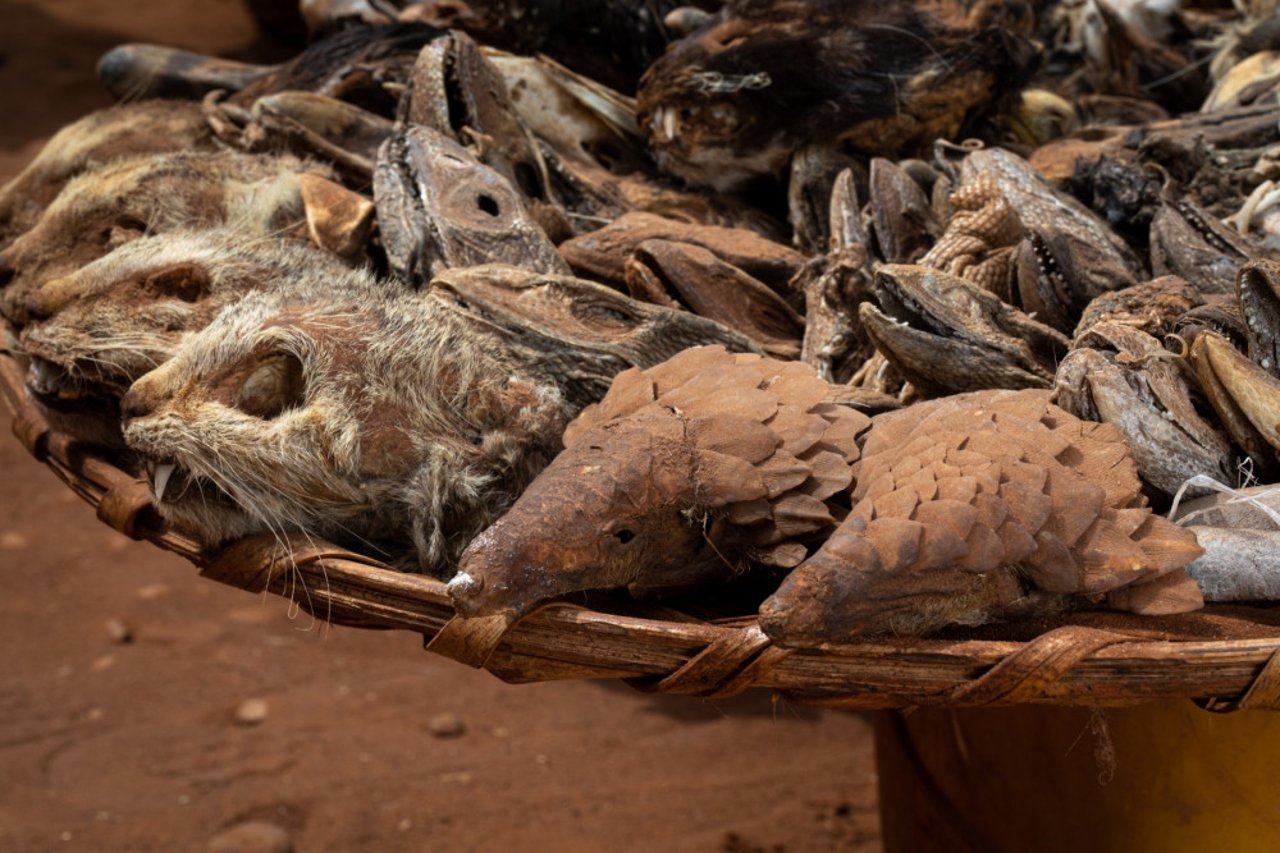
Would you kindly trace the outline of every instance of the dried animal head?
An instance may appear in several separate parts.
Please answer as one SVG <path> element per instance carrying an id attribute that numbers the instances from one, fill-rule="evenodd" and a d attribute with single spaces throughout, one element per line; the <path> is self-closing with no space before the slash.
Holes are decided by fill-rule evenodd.
<path id="1" fill-rule="evenodd" d="M 21 333 L 22 348 L 31 358 L 27 392 L 45 410 L 54 426 L 83 439 L 118 445 L 119 399 L 136 379 L 165 361 L 185 338 L 207 324 L 225 307 L 252 291 L 264 290 L 311 299 L 369 286 L 368 277 L 352 273 L 338 258 L 297 241 L 287 241 L 227 228 L 142 237 L 63 277 L 47 281 L 32 295 L 32 322 Z"/>
<path id="2" fill-rule="evenodd" d="M 570 412 L 554 385 L 529 378 L 495 341 L 458 322 L 434 302 L 407 293 L 392 299 L 369 283 L 319 301 L 266 293 L 251 294 L 224 312 L 207 329 L 188 338 L 169 361 L 137 381 L 121 403 L 125 440 L 148 465 L 156 506 L 166 518 L 210 546 L 253 532 L 299 530 L 399 559 L 414 553 L 422 570 L 440 570 L 553 455 Z"/>
<path id="3" fill-rule="evenodd" d="M 0 250 L 34 225 L 45 208 L 71 179 L 84 172 L 121 158 L 191 148 L 203 147 L 208 139 L 198 105 L 183 101 L 153 100 L 117 106 L 91 113 L 59 130 L 45 145 L 33 161 L 0 191 Z"/>
<path id="4" fill-rule="evenodd" d="M 1068 340 L 1054 329 L 1037 322 L 976 285 L 954 276 L 915 265 L 884 265 L 877 270 L 875 284 L 876 305 L 864 302 L 858 310 L 862 325 L 874 344 L 915 387 L 936 394 L 988 388 L 1050 387 L 1057 364 L 1068 350 Z"/>
<path id="5" fill-rule="evenodd" d="M 1159 340 L 1136 327 L 1109 321 L 1098 323 L 1079 336 L 1056 373 L 1057 405 L 1079 418 L 1113 424 L 1127 439 L 1143 481 L 1171 497 L 1192 477 L 1202 475 L 1220 482 L 1231 482 L 1233 456 L 1227 437 L 1198 410 L 1193 399 L 1200 389 L 1179 355 L 1165 349 Z"/>
<path id="6" fill-rule="evenodd" d="M 40 218 L 39 222 L 4 251 L 2 264 L 15 271 L 13 279 L 0 293 L 0 312 L 19 326 L 27 321 L 27 300 L 44 281 L 62 276 L 143 235 L 231 223 L 254 235 L 271 235 L 302 224 L 303 216 L 297 173 L 313 167 L 290 157 L 250 156 L 234 152 L 194 153 L 149 155 L 118 161 L 74 178 Z"/>
<path id="7" fill-rule="evenodd" d="M 684 311 L 642 303 L 594 282 L 563 276 L 542 275 L 522 268 L 500 265 L 487 265 L 446 271 L 432 280 L 428 296 L 486 334 L 497 335 L 505 349 L 531 369 L 555 381 L 571 402 L 582 406 L 602 398 L 616 375 L 630 367 L 653 367 L 689 347 L 718 343 L 734 351 L 752 351 L 750 340 L 717 322 Z"/>
<path id="8" fill-rule="evenodd" d="M 390 138 L 380 149 L 374 179 L 374 194 L 378 209 L 380 226 L 392 271 L 410 283 L 421 284 L 446 269 L 494 262 L 516 264 L 547 273 L 569 273 L 569 269 L 541 228 L 531 219 L 521 196 L 509 180 L 474 157 L 466 148 L 432 128 L 412 125 Z"/>

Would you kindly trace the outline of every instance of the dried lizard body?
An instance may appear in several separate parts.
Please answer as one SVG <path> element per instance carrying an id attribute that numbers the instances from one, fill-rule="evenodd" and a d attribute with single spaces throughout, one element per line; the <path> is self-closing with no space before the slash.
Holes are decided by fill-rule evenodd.
<path id="1" fill-rule="evenodd" d="M 522 615 L 542 600 L 578 591 L 626 587 L 636 592 L 673 590 L 732 577 L 753 561 L 787 568 L 804 559 L 807 542 L 833 529 L 843 511 L 839 505 L 850 483 L 850 465 L 858 458 L 857 439 L 870 422 L 862 413 L 828 402 L 832 389 L 806 366 L 749 355 L 732 355 L 719 346 L 691 349 L 652 369 L 623 372 L 600 404 L 586 408 L 565 432 L 565 450 L 498 521 L 467 548 L 449 591 L 459 612 L 467 616 Z"/>
<path id="2" fill-rule="evenodd" d="M 776 642 L 797 647 L 841 643 L 858 636 L 888 633 L 917 635 L 955 624 L 971 625 L 1062 608 L 1078 596 L 1139 613 L 1181 612 L 1202 606 L 1201 593 L 1182 568 L 1201 553 L 1192 534 L 1144 508 L 1135 466 L 1121 435 L 1111 426 L 1080 421 L 1048 403 L 1048 391 L 979 392 L 921 404 L 877 418 L 863 443 L 863 457 L 855 466 L 854 506 L 847 518 L 816 554 L 795 569 L 761 609 L 761 627 Z"/>

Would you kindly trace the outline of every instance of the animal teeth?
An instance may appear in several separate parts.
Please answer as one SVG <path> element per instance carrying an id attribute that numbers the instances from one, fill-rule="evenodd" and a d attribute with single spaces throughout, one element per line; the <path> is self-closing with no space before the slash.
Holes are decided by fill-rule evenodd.
<path id="1" fill-rule="evenodd" d="M 663 121 L 663 127 L 665 136 L 667 140 L 674 140 L 677 130 L 677 116 L 673 110 L 664 110 Z"/>
<path id="2" fill-rule="evenodd" d="M 167 485 L 176 467 L 174 463 L 160 463 L 155 465 L 152 474 L 152 490 L 155 501 L 160 504 L 163 500 Z"/>

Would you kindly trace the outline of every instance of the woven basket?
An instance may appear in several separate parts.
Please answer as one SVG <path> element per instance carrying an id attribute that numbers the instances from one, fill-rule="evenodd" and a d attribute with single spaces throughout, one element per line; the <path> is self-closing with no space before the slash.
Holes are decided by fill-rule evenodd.
<path id="1" fill-rule="evenodd" d="M 182 555 L 196 565 L 203 576 L 251 591 L 267 591 L 291 598 L 319 618 L 357 627 L 412 630 L 425 636 L 429 649 L 489 671 L 508 682 L 618 677 L 641 690 L 709 697 L 730 696 L 752 687 L 768 688 L 797 703 L 849 708 L 1007 705 L 1025 703 L 1120 705 L 1167 697 L 1188 697 L 1213 710 L 1280 708 L 1280 607 L 1211 606 L 1199 612 L 1166 619 L 1097 612 L 1071 614 L 1069 620 L 989 627 L 932 639 L 876 640 L 812 651 L 794 651 L 774 646 L 751 618 L 705 621 L 663 607 L 619 615 L 561 603 L 547 605 L 512 626 L 455 617 L 442 581 L 392 570 L 380 562 L 313 538 L 294 536 L 288 558 L 272 536 L 247 537 L 213 553 L 164 523 L 152 507 L 147 484 L 53 430 L 24 398 L 21 368 L 11 357 L 0 355 L 0 389 L 15 415 L 14 433 L 33 455 L 96 509 L 99 518 L 120 532 Z"/>

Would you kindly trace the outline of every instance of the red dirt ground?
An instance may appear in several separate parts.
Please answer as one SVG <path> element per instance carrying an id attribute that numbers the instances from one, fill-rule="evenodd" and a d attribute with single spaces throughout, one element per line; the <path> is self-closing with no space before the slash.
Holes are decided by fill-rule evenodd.
<path id="1" fill-rule="evenodd" d="M 765 693 L 719 703 L 641 695 L 617 684 L 561 683 L 514 686 L 423 652 L 418 636 L 327 627 L 290 612 L 285 599 L 255 596 L 200 579 L 184 561 L 116 534 L 7 436 L 0 436 L 0 808 L 0 850 L 266 850 L 267 835 L 250 847 L 222 834 L 244 822 L 265 821 L 295 850 L 833 850 L 879 850 L 871 730 L 861 717 L 773 705 Z M 259 41 L 237 0 L 182 4 L 151 0 L 0 0 L 0 181 L 14 174 L 56 127 L 107 102 L 91 75 L 100 52 L 120 41 L 143 40 L 244 57 L 278 58 L 281 48 Z M 439 715 L 455 715 L 466 731 L 452 738 L 434 736 L 428 724 Z M 237 724 L 236 712 L 247 699 L 265 701 L 265 717 L 255 725 Z"/>

